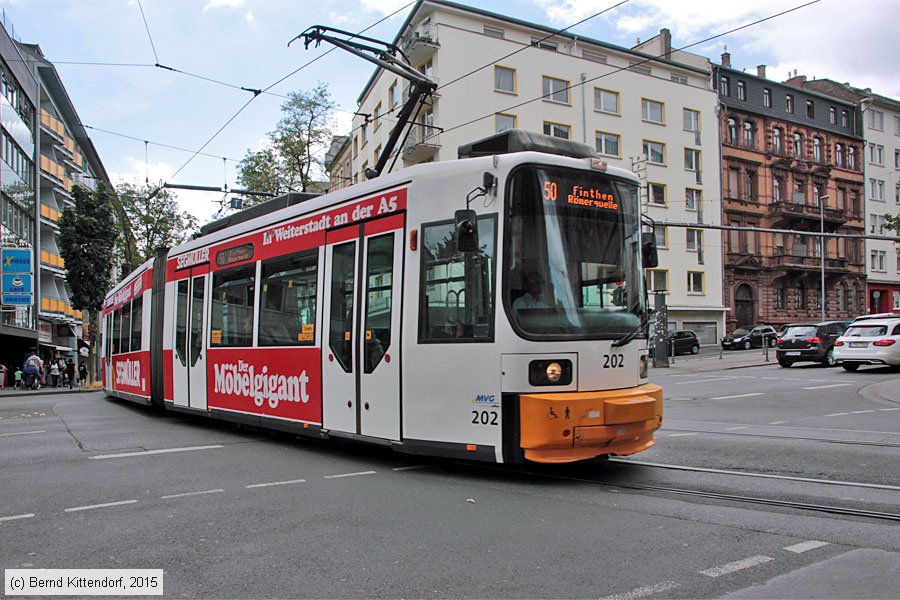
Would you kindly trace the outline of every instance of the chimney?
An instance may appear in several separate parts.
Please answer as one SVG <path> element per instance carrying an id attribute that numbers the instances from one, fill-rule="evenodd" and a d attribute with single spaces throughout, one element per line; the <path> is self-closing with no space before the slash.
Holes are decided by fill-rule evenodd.
<path id="1" fill-rule="evenodd" d="M 723 52 L 721 56 L 721 62 L 722 66 L 727 68 L 731 68 L 731 62 L 730 57 L 732 56 L 728 53 L 727 49 L 727 45 L 726 45 Z"/>
<path id="2" fill-rule="evenodd" d="M 758 65 L 757 68 L 757 76 L 761 78 L 766 78 L 766 65 L 762 64 L 764 65 Z"/>
<path id="3" fill-rule="evenodd" d="M 797 75 L 797 71 L 794 69 L 793 76 L 783 83 L 791 86 L 799 88 L 803 88 L 805 81 L 806 83 L 807 77 L 804 75 Z"/>
<path id="4" fill-rule="evenodd" d="M 664 58 L 671 61 L 672 47 L 671 31 L 668 28 L 662 28 L 660 31 L 660 40 L 662 53 Z"/>

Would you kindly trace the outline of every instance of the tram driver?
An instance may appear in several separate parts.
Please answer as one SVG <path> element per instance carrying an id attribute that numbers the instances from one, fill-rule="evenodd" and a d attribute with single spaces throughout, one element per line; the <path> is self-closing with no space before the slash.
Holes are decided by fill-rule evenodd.
<path id="1" fill-rule="evenodd" d="M 548 304 L 541 299 L 544 289 L 544 282 L 540 272 L 532 271 L 525 276 L 525 292 L 512 302 L 512 309 L 517 310 L 543 308 L 548 308 Z"/>

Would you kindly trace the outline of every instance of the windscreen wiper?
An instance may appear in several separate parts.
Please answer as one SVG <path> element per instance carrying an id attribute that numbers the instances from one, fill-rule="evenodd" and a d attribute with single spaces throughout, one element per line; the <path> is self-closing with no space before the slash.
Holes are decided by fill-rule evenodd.
<path id="1" fill-rule="evenodd" d="M 620 338 L 615 340 L 611 345 L 614 347 L 621 347 L 633 340 L 648 326 L 652 312 L 653 311 L 646 311 L 644 316 L 638 326 Z"/>

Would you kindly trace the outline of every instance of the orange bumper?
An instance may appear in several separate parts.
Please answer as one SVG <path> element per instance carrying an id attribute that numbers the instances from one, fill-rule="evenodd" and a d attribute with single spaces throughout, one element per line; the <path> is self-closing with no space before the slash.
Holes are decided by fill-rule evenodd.
<path id="1" fill-rule="evenodd" d="M 574 462 L 606 454 L 628 455 L 647 449 L 655 444 L 653 434 L 662 424 L 662 388 L 654 383 L 641 386 L 622 390 L 570 393 L 525 394 L 520 396 L 520 444 L 527 459 L 535 462 L 548 463 Z"/>

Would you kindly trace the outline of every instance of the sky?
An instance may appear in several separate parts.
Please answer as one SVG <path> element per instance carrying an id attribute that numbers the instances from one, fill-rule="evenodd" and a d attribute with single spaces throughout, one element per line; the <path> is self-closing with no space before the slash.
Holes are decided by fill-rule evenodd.
<path id="1" fill-rule="evenodd" d="M 356 32 L 369 28 L 365 35 L 391 42 L 414 4 L 405 0 L 0 0 L 6 30 L 22 42 L 39 44 L 46 57 L 53 62 L 114 184 L 122 181 L 236 187 L 237 164 L 248 152 L 260 149 L 281 115 L 280 107 L 289 92 L 313 89 L 319 81 L 327 84 L 336 107 L 333 133 L 347 134 L 358 95 L 374 69 L 367 61 L 328 46 L 306 50 L 301 42 L 288 43 L 309 26 L 319 24 Z M 655 36 L 663 26 L 671 29 L 674 47 L 683 47 L 807 3 L 800 9 L 692 47 L 689 51 L 718 60 L 726 45 L 734 67 L 755 75 L 757 65 L 766 64 L 769 79 L 784 81 L 793 70 L 810 78 L 829 78 L 900 100 L 900 70 L 895 66 L 900 47 L 896 34 L 900 3 L 896 0 L 868 0 L 852 3 L 841 0 L 628 0 L 608 11 L 622 0 L 456 0 L 464 4 L 559 29 L 587 19 L 570 32 L 626 47 Z M 181 207 L 205 223 L 217 213 L 224 194 L 176 191 Z M 472 69 L 490 62 L 490 57 L 472 56 Z M 257 97 L 239 87 L 269 90 Z M 158 68 L 155 64 L 177 69 L 184 73 Z"/>

